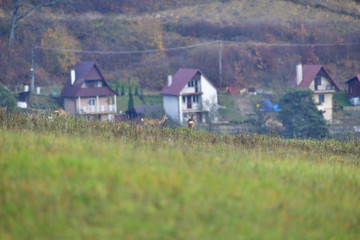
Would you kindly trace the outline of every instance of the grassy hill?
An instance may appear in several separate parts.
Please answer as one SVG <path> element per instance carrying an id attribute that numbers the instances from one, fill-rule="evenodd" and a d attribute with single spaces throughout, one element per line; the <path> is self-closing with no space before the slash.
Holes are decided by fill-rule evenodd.
<path id="1" fill-rule="evenodd" d="M 244 134 L 235 136 L 217 135 L 180 128 L 176 129 L 145 129 L 141 126 L 111 123 L 88 122 L 80 120 L 56 118 L 50 121 L 46 116 L 30 116 L 0 112 L 0 239 L 238 239 L 332 239 L 356 239 L 360 237 L 359 176 L 359 160 L 360 148 L 359 141 L 338 142 L 333 140 L 314 141 L 310 140 L 288 140 L 272 137 Z"/>

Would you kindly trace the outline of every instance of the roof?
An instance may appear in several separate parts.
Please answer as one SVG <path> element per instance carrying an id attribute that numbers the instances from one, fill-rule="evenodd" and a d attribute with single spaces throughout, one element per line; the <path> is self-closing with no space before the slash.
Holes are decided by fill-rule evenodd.
<path id="1" fill-rule="evenodd" d="M 117 95 L 117 93 L 110 88 L 100 71 L 94 62 L 84 62 L 80 61 L 76 63 L 73 69 L 75 70 L 75 81 L 72 86 L 70 76 L 65 84 L 60 96 L 65 97 L 85 97 L 100 96 Z M 81 88 L 82 84 L 87 80 L 95 80 L 94 77 L 99 79 L 97 80 L 104 80 L 105 86 L 98 88 Z"/>
<path id="2" fill-rule="evenodd" d="M 322 65 L 304 65 L 302 66 L 303 72 L 303 79 L 299 86 L 298 87 L 302 88 L 303 89 L 307 89 L 310 85 L 311 83 L 319 73 L 322 69 L 323 70 L 330 80 L 335 86 L 337 90 L 340 90 L 338 83 L 334 80 L 330 76 Z M 296 86 L 297 78 L 296 80 L 296 76 L 293 81 L 292 86 Z"/>
<path id="3" fill-rule="evenodd" d="M 353 81 L 358 81 L 360 84 L 360 75 L 358 75 L 349 80 L 344 83 L 348 84 Z"/>
<path id="4" fill-rule="evenodd" d="M 199 73 L 207 79 L 207 78 L 199 69 L 181 68 L 175 73 L 175 74 L 172 79 L 172 84 L 169 88 L 167 85 L 162 89 L 160 93 L 164 95 L 174 95 L 179 96 L 184 87 L 190 82 L 197 73 Z M 214 86 L 210 81 L 209 82 L 210 84 Z"/>

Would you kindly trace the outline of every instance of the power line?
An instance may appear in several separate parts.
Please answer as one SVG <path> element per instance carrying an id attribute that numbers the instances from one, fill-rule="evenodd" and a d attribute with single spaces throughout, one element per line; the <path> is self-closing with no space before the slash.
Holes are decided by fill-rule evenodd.
<path id="1" fill-rule="evenodd" d="M 133 54 L 152 53 L 160 52 L 173 51 L 183 49 L 195 48 L 196 47 L 213 44 L 213 43 L 217 43 L 219 41 L 209 41 L 211 42 L 207 42 L 196 44 L 185 46 L 176 47 L 163 49 L 143 50 L 133 51 L 99 51 L 79 50 L 63 49 L 57 48 L 43 47 L 39 46 L 35 46 L 36 48 L 48 50 L 58 51 L 67 52 L 79 53 L 98 54 Z"/>
<path id="2" fill-rule="evenodd" d="M 360 43 L 333 43 L 335 44 L 327 43 L 314 43 L 316 44 L 307 43 L 303 44 L 299 43 L 274 43 L 254 42 L 248 42 L 228 41 L 224 40 L 226 41 L 221 40 L 221 42 L 231 44 L 246 45 L 265 46 L 272 46 L 277 47 L 275 46 L 286 47 L 310 47 L 333 46 L 343 46 L 360 45 Z"/>
<path id="3" fill-rule="evenodd" d="M 188 49 L 208 45 L 214 44 L 215 43 L 234 44 L 250 46 L 259 46 L 282 47 L 314 47 L 337 46 L 345 46 L 360 45 L 360 43 L 340 43 L 342 44 L 336 43 L 333 44 L 329 43 L 319 43 L 313 44 L 309 43 L 305 44 L 297 43 L 275 43 L 253 42 L 241 42 L 237 41 L 215 40 L 217 41 L 212 41 L 195 44 L 190 45 L 186 46 L 175 47 L 163 49 L 142 50 L 132 51 L 102 51 L 80 50 L 65 49 L 37 46 L 34 48 L 40 49 L 56 51 L 65 52 L 79 53 L 88 54 L 134 54 L 153 53 L 170 51 L 174 51 L 184 49 Z"/>

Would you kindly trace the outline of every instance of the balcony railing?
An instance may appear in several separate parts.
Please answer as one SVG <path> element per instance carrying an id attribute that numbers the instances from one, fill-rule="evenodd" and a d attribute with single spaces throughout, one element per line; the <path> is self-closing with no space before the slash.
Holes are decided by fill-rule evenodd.
<path id="1" fill-rule="evenodd" d="M 97 108 L 96 106 L 87 106 L 81 107 L 81 109 L 78 108 L 76 109 L 77 113 L 82 114 L 87 114 L 104 113 L 115 112 L 116 110 L 116 106 L 114 105 L 102 105 Z"/>

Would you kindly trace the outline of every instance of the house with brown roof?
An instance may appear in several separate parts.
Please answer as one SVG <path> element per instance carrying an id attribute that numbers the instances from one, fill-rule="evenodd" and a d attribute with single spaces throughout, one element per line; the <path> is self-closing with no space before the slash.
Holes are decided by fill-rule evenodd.
<path id="1" fill-rule="evenodd" d="M 114 120 L 117 111 L 116 100 L 117 93 L 111 89 L 97 66 L 94 62 L 77 62 L 75 66 L 70 71 L 70 76 L 65 84 L 60 96 L 64 98 L 64 107 L 67 112 L 74 116 L 80 116 L 85 119 L 92 120 L 94 119 L 103 121 L 104 120 Z"/>
<path id="2" fill-rule="evenodd" d="M 348 84 L 348 93 L 349 101 L 350 101 L 352 105 L 360 105 L 360 75 L 358 75 L 353 78 L 347 81 L 346 84 Z"/>
<path id="3" fill-rule="evenodd" d="M 174 76 L 169 75 L 167 85 L 162 89 L 161 93 L 163 96 L 163 104 L 166 114 L 174 121 L 182 125 L 190 118 L 192 114 L 195 114 L 197 123 L 208 123 L 216 121 L 218 104 L 217 89 L 199 69 L 180 68 L 175 74 Z"/>
<path id="4" fill-rule="evenodd" d="M 333 121 L 333 93 L 340 90 L 338 83 L 333 79 L 331 77 L 322 65 L 307 65 L 297 64 L 296 69 L 296 76 L 293 81 L 293 86 L 298 87 L 304 89 L 309 89 L 313 91 L 313 98 L 319 110 L 323 111 L 323 115 L 325 120 L 329 122 Z"/>

